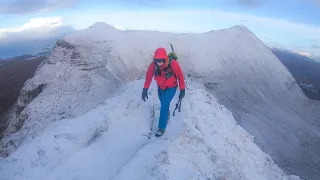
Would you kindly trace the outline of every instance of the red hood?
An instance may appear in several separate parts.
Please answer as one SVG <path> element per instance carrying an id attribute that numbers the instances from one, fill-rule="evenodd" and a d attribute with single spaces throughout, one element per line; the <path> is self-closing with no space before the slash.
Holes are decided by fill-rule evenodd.
<path id="1" fill-rule="evenodd" d="M 163 48 L 159 48 L 155 51 L 154 55 L 154 59 L 165 59 L 166 61 L 165 60 L 165 65 L 162 67 L 166 67 L 168 64 L 168 57 L 165 49 Z"/>

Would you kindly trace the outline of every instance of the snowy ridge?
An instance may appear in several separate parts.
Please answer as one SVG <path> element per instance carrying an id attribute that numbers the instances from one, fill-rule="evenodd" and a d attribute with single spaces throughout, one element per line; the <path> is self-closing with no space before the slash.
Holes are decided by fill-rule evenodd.
<path id="1" fill-rule="evenodd" d="M 153 126 L 157 128 L 157 120 L 159 116 L 159 103 L 154 82 L 150 89 L 150 95 L 147 102 L 142 101 L 140 92 L 143 81 L 138 80 L 122 86 L 115 95 L 96 108 L 89 111 L 81 116 L 51 123 L 44 131 L 27 144 L 23 145 L 9 157 L 0 161 L 0 173 L 3 178 L 39 180 L 46 179 L 78 179 L 112 179 L 116 180 L 133 179 L 238 179 L 250 179 L 254 180 L 267 179 L 300 179 L 294 176 L 286 176 L 274 163 L 271 158 L 260 150 L 253 142 L 252 137 L 237 124 L 233 118 L 232 113 L 223 106 L 210 94 L 206 91 L 203 85 L 189 81 L 185 99 L 182 106 L 182 111 L 171 117 L 167 131 L 163 137 L 159 138 L 154 137 L 155 129 L 153 127 L 151 140 L 147 136 L 150 131 L 152 112 L 155 111 L 155 120 Z M 174 103 L 172 103 L 171 112 L 173 111 Z M 173 101 L 177 101 L 177 94 Z"/>
<path id="2" fill-rule="evenodd" d="M 169 42 L 173 43 L 181 61 L 180 63 L 185 73 L 191 72 L 195 76 L 205 77 L 209 74 L 216 75 L 218 79 L 236 76 L 242 76 L 237 81 L 244 84 L 247 79 L 252 79 L 251 84 L 261 83 L 266 76 L 271 77 L 278 76 L 271 81 L 282 81 L 275 86 L 270 86 L 270 91 L 276 93 L 283 92 L 286 80 L 292 81 L 292 77 L 280 63 L 245 27 L 239 26 L 226 30 L 193 35 L 185 34 L 178 35 L 166 33 L 141 31 L 120 31 L 104 23 L 98 23 L 85 30 L 73 33 L 58 41 L 43 65 L 39 67 L 34 77 L 26 83 L 18 100 L 17 114 L 13 114 L 11 123 L 5 134 L 19 131 L 23 127 L 22 135 L 17 139 L 23 138 L 27 134 L 33 136 L 43 129 L 50 122 L 69 117 L 75 117 L 87 111 L 101 103 L 117 89 L 120 84 L 143 77 L 146 70 L 152 58 L 154 50 L 158 47 L 165 47 L 169 52 L 170 48 Z M 250 68 L 258 69 L 260 79 Z M 212 48 L 213 42 L 220 42 Z M 14 141 L 15 146 L 19 146 L 19 142 Z M 296 84 L 293 89 L 300 90 Z M 293 97 L 299 98 L 302 94 Z"/>
<path id="3" fill-rule="evenodd" d="M 316 120 L 320 118 L 320 105 L 308 100 L 294 79 L 285 67 L 267 47 L 253 34 L 246 28 L 242 26 L 200 34 L 175 34 L 147 31 L 121 31 L 103 23 L 98 23 L 87 29 L 73 33 L 58 41 L 44 63 L 40 65 L 33 78 L 29 79 L 22 90 L 15 111 L 12 115 L 10 124 L 5 133 L 5 138 L 0 141 L 0 156 L 7 157 L 21 146 L 27 145 L 46 131 L 48 127 L 59 122 L 64 122 L 80 116 L 102 104 L 110 97 L 114 96 L 120 87 L 129 82 L 139 79 L 144 79 L 146 69 L 152 60 L 154 50 L 159 47 L 164 47 L 170 52 L 170 42 L 174 45 L 175 50 L 179 57 L 179 62 L 185 74 L 190 73 L 195 81 L 200 82 L 205 85 L 206 89 L 217 98 L 219 102 L 230 110 L 238 123 L 255 138 L 255 142 L 279 164 L 289 174 L 299 174 L 305 177 L 311 174 L 313 178 L 320 177 L 318 170 L 320 155 L 315 151 L 320 148 L 317 142 L 320 137 L 320 124 Z M 307 157 L 312 157 L 316 160 L 310 161 Z M 143 86 L 136 92 L 140 94 Z"/>

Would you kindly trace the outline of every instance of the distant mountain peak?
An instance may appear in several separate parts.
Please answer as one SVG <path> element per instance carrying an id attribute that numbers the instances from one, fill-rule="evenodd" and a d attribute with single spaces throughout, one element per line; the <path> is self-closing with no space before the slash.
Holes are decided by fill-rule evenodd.
<path id="1" fill-rule="evenodd" d="M 235 25 L 230 28 L 228 29 L 236 29 L 249 30 L 246 26 L 242 25 Z"/>
<path id="2" fill-rule="evenodd" d="M 112 29 L 117 30 L 117 29 L 109 24 L 108 24 L 104 22 L 96 22 L 95 24 L 89 27 L 90 28 L 108 28 Z"/>
<path id="3" fill-rule="evenodd" d="M 231 30 L 232 31 L 239 30 L 251 33 L 252 35 L 252 33 L 246 26 L 242 25 L 235 25 L 229 28 L 222 29 L 212 30 L 208 32 L 226 31 L 230 31 Z"/>

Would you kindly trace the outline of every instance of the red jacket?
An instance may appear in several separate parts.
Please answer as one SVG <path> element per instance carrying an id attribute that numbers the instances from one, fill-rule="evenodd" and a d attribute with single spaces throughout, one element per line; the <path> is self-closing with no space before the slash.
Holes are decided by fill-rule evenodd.
<path id="1" fill-rule="evenodd" d="M 160 68 L 161 74 L 160 76 L 155 76 L 154 79 L 156 80 L 157 84 L 160 88 L 164 90 L 168 88 L 174 87 L 178 85 L 177 80 L 179 81 L 179 86 L 180 90 L 184 89 L 185 87 L 184 76 L 182 71 L 178 63 L 174 60 L 172 60 L 171 65 L 171 67 L 175 75 L 176 76 L 173 75 L 168 79 L 165 78 L 164 73 L 164 69 L 168 64 L 168 57 L 165 49 L 163 48 L 159 48 L 155 51 L 154 56 L 155 59 L 159 59 L 163 58 L 167 60 L 166 61 L 164 65 Z M 151 82 L 154 75 L 155 66 L 155 62 L 153 61 L 149 66 L 149 67 L 146 74 L 146 79 L 144 84 L 144 88 L 149 88 Z"/>

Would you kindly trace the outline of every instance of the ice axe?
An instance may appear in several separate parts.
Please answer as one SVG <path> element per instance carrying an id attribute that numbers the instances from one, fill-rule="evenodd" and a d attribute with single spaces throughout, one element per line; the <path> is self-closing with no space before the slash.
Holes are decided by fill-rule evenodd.
<path id="1" fill-rule="evenodd" d="M 170 43 L 172 51 L 173 52 L 174 52 L 173 45 Z"/>
<path id="2" fill-rule="evenodd" d="M 175 112 L 178 108 L 178 112 L 181 112 L 181 108 L 182 98 L 180 101 L 180 98 L 176 104 L 176 106 L 173 113 L 173 116 L 175 116 Z M 188 77 L 186 81 L 185 87 L 187 87 L 187 83 L 189 78 L 190 78 L 191 74 L 188 74 Z"/>

